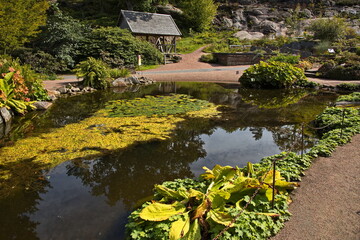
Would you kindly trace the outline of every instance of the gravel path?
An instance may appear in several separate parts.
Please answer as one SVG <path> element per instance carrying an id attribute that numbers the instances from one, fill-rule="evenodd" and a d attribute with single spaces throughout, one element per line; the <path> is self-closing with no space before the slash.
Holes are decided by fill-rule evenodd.
<path id="1" fill-rule="evenodd" d="M 295 190 L 292 194 L 292 198 L 293 202 L 290 206 L 290 211 L 293 215 L 279 234 L 272 238 L 272 240 L 359 240 L 360 238 L 360 168 L 360 134 L 354 136 L 352 142 L 337 148 L 331 157 L 327 158 L 317 158 L 301 181 L 301 187 Z"/>
<path id="2" fill-rule="evenodd" d="M 243 73 L 243 71 L 249 67 L 249 65 L 237 66 L 221 66 L 223 65 L 205 63 L 199 61 L 200 57 L 204 54 L 202 51 L 204 47 L 191 53 L 182 55 L 182 60 L 178 63 L 162 65 L 155 69 L 137 72 L 136 75 L 143 75 L 159 82 L 168 81 L 182 81 L 205 82 L 227 83 L 238 84 L 238 79 Z M 45 88 L 49 90 L 56 90 L 56 89 L 73 82 L 79 82 L 75 75 L 61 75 L 62 80 L 44 81 Z M 322 84 L 330 86 L 335 86 L 338 84 L 346 82 L 356 83 L 360 84 L 360 81 L 343 81 L 312 78 L 307 78 L 310 80 Z"/>

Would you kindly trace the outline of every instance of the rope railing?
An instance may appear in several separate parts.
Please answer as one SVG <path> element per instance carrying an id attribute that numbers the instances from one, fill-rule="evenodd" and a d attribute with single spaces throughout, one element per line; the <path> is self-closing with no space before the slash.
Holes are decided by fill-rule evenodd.
<path id="1" fill-rule="evenodd" d="M 271 163 L 268 169 L 260 182 L 260 185 L 258 186 L 253 194 L 242 209 L 241 210 L 224 229 L 214 238 L 211 240 L 218 240 L 223 234 L 229 230 L 236 221 L 245 211 L 250 204 L 259 192 L 262 187 L 265 183 L 263 181 L 271 170 L 273 167 L 273 182 L 272 186 L 269 186 L 273 189 L 272 200 L 272 208 L 274 208 L 275 196 L 275 178 L 276 162 L 284 159 L 290 154 L 288 153 L 279 158 L 275 158 Z M 316 128 L 304 123 L 301 124 L 302 132 L 302 136 L 301 140 L 302 142 L 302 146 L 301 157 L 303 157 L 304 145 L 304 130 L 305 126 L 311 129 L 315 130 L 319 130 L 324 129 L 328 127 L 334 123 L 331 123 L 325 126 L 319 127 Z M 345 116 L 345 109 L 343 109 L 342 113 L 341 130 L 340 137 L 342 137 L 344 124 Z"/>

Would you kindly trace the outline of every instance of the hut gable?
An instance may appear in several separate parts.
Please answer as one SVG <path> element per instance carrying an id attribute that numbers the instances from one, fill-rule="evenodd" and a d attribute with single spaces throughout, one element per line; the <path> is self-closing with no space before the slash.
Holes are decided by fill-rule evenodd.
<path id="1" fill-rule="evenodd" d="M 170 15 L 163 14 L 149 13 L 140 12 L 124 10 L 121 10 L 121 17 L 120 28 L 128 28 L 133 34 L 142 35 L 148 35 L 171 36 L 180 36 L 182 35 L 180 31 L 175 23 L 173 19 Z"/>

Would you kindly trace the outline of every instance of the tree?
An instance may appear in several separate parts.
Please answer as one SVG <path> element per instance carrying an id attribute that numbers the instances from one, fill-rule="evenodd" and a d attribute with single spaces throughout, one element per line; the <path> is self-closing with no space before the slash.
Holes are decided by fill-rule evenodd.
<path id="1" fill-rule="evenodd" d="M 193 29 L 193 30 L 201 32 L 201 31 L 205 30 L 209 27 L 217 12 L 217 6 L 214 2 L 213 0 L 184 0 L 179 4 L 182 9 L 187 20 L 187 25 Z"/>
<path id="2" fill-rule="evenodd" d="M 39 33 L 39 26 L 44 25 L 46 21 L 46 10 L 48 9 L 49 5 L 47 0 L 0 0 L 0 50 L 6 53 L 7 50 L 12 50 L 17 48 L 21 46 L 25 43 L 29 41 L 29 39 Z"/>
<path id="3" fill-rule="evenodd" d="M 34 43 L 34 48 L 39 49 L 45 52 L 50 54 L 66 64 L 70 68 L 74 66 L 77 61 L 76 57 L 79 55 L 79 50 L 80 46 L 85 40 L 86 34 L 92 30 L 78 20 L 77 20 L 63 13 L 59 8 L 57 4 L 53 4 L 50 8 L 46 26 L 40 29 L 43 31 L 38 35 L 38 37 Z"/>

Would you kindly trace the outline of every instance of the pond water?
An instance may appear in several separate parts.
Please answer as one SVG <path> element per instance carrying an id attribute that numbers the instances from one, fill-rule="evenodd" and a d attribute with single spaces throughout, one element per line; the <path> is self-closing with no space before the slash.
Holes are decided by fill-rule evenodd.
<path id="1" fill-rule="evenodd" d="M 212 168 L 215 164 L 244 166 L 248 161 L 259 162 L 262 157 L 286 151 L 304 152 L 317 140 L 310 130 L 305 128 L 304 148 L 301 141 L 302 123 L 309 123 L 327 106 L 334 103 L 336 94 L 301 90 L 278 91 L 272 90 L 243 90 L 233 86 L 208 83 L 161 83 L 154 85 L 133 89 L 125 92 L 118 90 L 101 91 L 57 100 L 52 108 L 46 112 L 29 114 L 25 117 L 14 119 L 10 131 L 0 139 L 0 146 L 10 146 L 20 140 L 50 132 L 67 124 L 80 122 L 105 106 L 106 102 L 116 99 L 131 99 L 148 95 L 166 95 L 170 93 L 178 93 L 185 94 L 220 105 L 223 112 L 222 118 L 217 120 L 208 120 L 190 119 L 180 123 L 169 139 L 144 143 L 140 142 L 125 149 L 112 151 L 91 159 L 78 159 L 65 162 L 49 169 L 44 169 L 40 165 L 29 160 L 7 165 L 0 165 L 0 171 L 6 171 L 12 174 L 8 180 L 1 180 L 0 201 L 0 239 L 62 239 L 123 239 L 127 217 L 137 203 L 152 194 L 153 185 L 178 178 L 196 178 L 203 172 L 202 166 Z"/>

